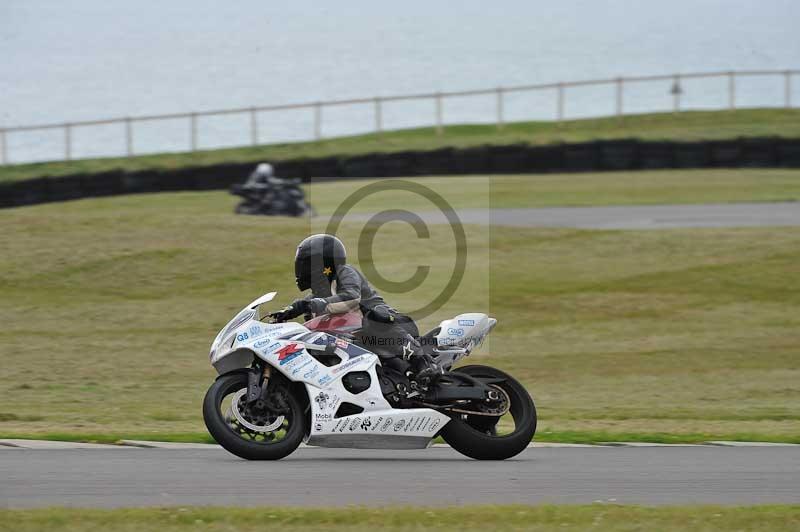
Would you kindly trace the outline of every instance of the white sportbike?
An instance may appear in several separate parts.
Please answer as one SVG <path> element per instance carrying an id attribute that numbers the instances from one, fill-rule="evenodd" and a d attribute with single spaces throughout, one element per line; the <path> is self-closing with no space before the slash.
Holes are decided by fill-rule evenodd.
<path id="1" fill-rule="evenodd" d="M 286 457 L 303 442 L 311 446 L 349 448 L 404 449 L 426 448 L 438 434 L 456 450 L 475 459 L 505 459 L 520 453 L 531 441 L 536 429 L 536 410 L 530 395 L 520 383 L 506 373 L 487 366 L 473 365 L 451 369 L 454 364 L 473 350 L 496 325 L 496 320 L 481 313 L 466 313 L 444 321 L 436 329 L 419 338 L 423 348 L 446 373 L 428 388 L 421 388 L 390 364 L 382 365 L 380 359 L 358 334 L 361 324 L 360 312 L 316 317 L 303 324 L 295 322 L 275 323 L 261 310 L 277 295 L 273 291 L 251 302 L 222 329 L 212 344 L 209 360 L 219 375 L 206 393 L 203 405 L 204 422 L 214 439 L 233 454 L 249 460 L 271 460 Z"/>

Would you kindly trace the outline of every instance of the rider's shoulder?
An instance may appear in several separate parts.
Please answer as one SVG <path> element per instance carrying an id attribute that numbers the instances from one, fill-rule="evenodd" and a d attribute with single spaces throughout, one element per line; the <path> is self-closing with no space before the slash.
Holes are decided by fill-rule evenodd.
<path id="1" fill-rule="evenodd" d="M 344 264 L 337 267 L 336 275 L 340 281 L 346 281 L 359 282 L 367 280 L 365 275 L 361 272 L 354 266 L 349 264 Z"/>
<path id="2" fill-rule="evenodd" d="M 362 274 L 353 266 L 349 264 L 342 264 L 337 267 L 336 270 L 337 277 L 352 275 L 361 276 Z"/>

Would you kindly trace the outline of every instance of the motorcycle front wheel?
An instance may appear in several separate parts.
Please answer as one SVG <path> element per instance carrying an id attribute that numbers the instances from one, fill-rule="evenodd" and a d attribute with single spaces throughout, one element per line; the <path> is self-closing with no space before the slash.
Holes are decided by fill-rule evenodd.
<path id="1" fill-rule="evenodd" d="M 535 433 L 537 424 L 537 414 L 533 400 L 527 391 L 516 379 L 497 369 L 480 365 L 472 365 L 456 368 L 453 372 L 462 373 L 474 378 L 497 380 L 495 386 L 503 392 L 510 403 L 507 414 L 500 417 L 453 412 L 450 420 L 441 431 L 441 435 L 448 444 L 463 455 L 480 460 L 502 460 L 515 456 L 524 450 L 531 442 Z"/>
<path id="2" fill-rule="evenodd" d="M 232 373 L 218 378 L 207 391 L 203 403 L 203 416 L 207 428 L 215 440 L 224 448 L 235 455 L 248 460 L 277 460 L 289 455 L 299 446 L 305 433 L 305 419 L 301 404 L 290 390 L 282 390 L 282 401 L 285 405 L 285 410 L 281 412 L 272 412 L 265 408 L 260 410 L 246 404 L 246 393 L 248 385 L 247 373 Z"/>

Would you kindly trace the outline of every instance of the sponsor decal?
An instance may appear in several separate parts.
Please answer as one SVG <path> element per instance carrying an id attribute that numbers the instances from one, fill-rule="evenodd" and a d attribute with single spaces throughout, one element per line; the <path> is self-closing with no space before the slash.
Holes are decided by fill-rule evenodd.
<path id="1" fill-rule="evenodd" d="M 332 376 L 328 374 L 326 374 L 319 378 L 317 382 L 321 386 L 328 384 L 332 380 Z"/>
<path id="2" fill-rule="evenodd" d="M 246 341 L 249 338 L 248 333 L 239 333 L 236 338 L 238 342 L 242 342 Z"/>
<path id="3" fill-rule="evenodd" d="M 336 408 L 337 408 L 341 401 L 341 398 L 337 396 L 333 396 L 329 401 L 329 410 L 335 412 Z"/>
<path id="4" fill-rule="evenodd" d="M 381 432 L 385 432 L 392 424 L 393 422 L 391 418 L 388 418 L 381 427 Z"/>
<path id="5" fill-rule="evenodd" d="M 272 341 L 268 339 L 264 339 L 256 342 L 253 346 L 254 348 L 259 349 L 266 346 Z M 265 349 L 265 351 L 270 351 L 280 346 L 280 342 L 274 342 Z"/>
<path id="6" fill-rule="evenodd" d="M 397 421 L 394 425 L 394 432 L 399 432 L 404 426 L 406 422 L 406 421 L 402 419 Z"/>
<path id="7" fill-rule="evenodd" d="M 371 420 L 369 417 L 365 417 L 362 423 L 361 424 L 361 428 L 365 431 L 367 431 L 372 424 Z"/>
<path id="8" fill-rule="evenodd" d="M 333 415 L 328 413 L 318 413 L 316 414 L 315 415 L 315 420 L 319 422 L 323 422 L 332 421 L 333 419 Z"/>
<path id="9" fill-rule="evenodd" d="M 297 366 L 305 364 L 311 357 L 304 352 L 294 357 L 285 364 L 285 371 L 293 370 Z"/>
<path id="10" fill-rule="evenodd" d="M 334 375 L 342 372 L 348 369 L 353 366 L 354 366 L 363 361 L 364 357 L 360 356 L 359 357 L 353 358 L 344 363 L 340 364 L 340 365 L 333 368 L 332 372 Z"/>
<path id="11" fill-rule="evenodd" d="M 412 425 L 413 421 L 414 423 L 415 418 L 411 418 L 413 419 L 408 420 L 403 430 L 403 432 L 409 432 L 410 429 L 411 431 Z"/>
<path id="12" fill-rule="evenodd" d="M 461 328 L 448 328 L 447 333 L 449 335 L 458 337 L 462 337 L 464 334 L 464 330 Z"/>
<path id="13" fill-rule="evenodd" d="M 320 422 L 314 424 L 315 431 L 319 432 L 322 431 L 323 427 L 322 423 L 318 423 Z"/>
<path id="14" fill-rule="evenodd" d="M 312 379 L 316 377 L 319 373 L 319 369 L 316 365 L 314 368 L 304 373 L 303 378 L 309 380 L 307 379 Z"/>
<path id="15" fill-rule="evenodd" d="M 458 320 L 458 325 L 461 326 L 473 326 L 475 325 L 474 320 L 469 320 L 463 319 L 465 320 Z"/>
<path id="16" fill-rule="evenodd" d="M 336 338 L 335 341 L 335 345 L 338 347 L 346 350 L 349 344 L 346 340 L 340 338 Z"/>
<path id="17" fill-rule="evenodd" d="M 340 419 L 336 424 L 333 429 L 333 432 L 337 431 L 342 425 L 346 425 L 346 420 Z"/>
<path id="18" fill-rule="evenodd" d="M 374 431 L 379 427 L 384 418 L 382 417 L 384 416 L 379 416 L 373 425 L 371 430 Z"/>
<path id="19" fill-rule="evenodd" d="M 249 332 L 251 338 L 255 338 L 259 336 L 263 333 L 263 329 L 258 325 L 254 325 L 250 327 Z"/>
<path id="20" fill-rule="evenodd" d="M 429 417 L 425 417 L 423 422 L 418 429 L 419 430 L 421 431 L 424 430 L 425 426 L 429 423 L 430 419 Z"/>
<path id="21" fill-rule="evenodd" d="M 327 409 L 329 397 L 329 395 L 324 392 L 320 392 L 315 398 L 315 402 L 320 410 L 324 410 Z"/>
<path id="22" fill-rule="evenodd" d="M 299 344 L 295 343 L 291 343 L 278 350 L 277 350 L 279 365 L 285 365 L 299 356 L 304 353 L 304 348 Z"/>
<path id="23" fill-rule="evenodd" d="M 436 430 L 440 423 L 440 420 L 435 418 L 428 428 L 429 431 L 432 432 Z"/>
<path id="24" fill-rule="evenodd" d="M 352 420 L 352 421 L 349 426 L 349 431 L 354 431 L 359 425 L 361 421 L 361 417 L 357 417 Z"/>
<path id="25" fill-rule="evenodd" d="M 315 362 L 315 360 L 314 359 L 309 357 L 306 361 L 301 364 L 299 364 L 292 369 L 291 374 L 293 376 L 297 374 L 304 369 L 309 368 L 307 367 Z"/>

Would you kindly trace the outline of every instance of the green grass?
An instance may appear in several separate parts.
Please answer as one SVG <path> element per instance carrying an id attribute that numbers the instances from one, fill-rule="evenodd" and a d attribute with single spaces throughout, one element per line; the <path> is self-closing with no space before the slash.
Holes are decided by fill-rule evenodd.
<path id="1" fill-rule="evenodd" d="M 728 439 L 799 441 L 800 429 L 800 228 L 725 228 L 652 231 L 597 231 L 467 226 L 468 269 L 463 283 L 442 310 L 421 321 L 423 330 L 435 326 L 439 320 L 467 310 L 488 311 L 500 320 L 488 343 L 467 361 L 495 365 L 521 378 L 538 403 L 542 439 L 623 441 L 627 438 Z M 214 375 L 206 357 L 211 339 L 237 310 L 263 292 L 278 289 L 277 306 L 297 296 L 291 273 L 294 245 L 310 231 L 322 229 L 317 221 L 233 216 L 234 198 L 220 191 L 113 197 L 0 211 L 0 324 L 0 434 L 13 435 L 133 436 L 142 440 L 204 433 L 199 404 Z M 404 279 L 420 264 L 431 265 L 430 276 L 420 288 L 408 294 L 384 294 L 399 309 L 409 310 L 430 299 L 449 279 L 455 247 L 448 226 L 431 226 L 431 240 L 418 240 L 407 225 L 394 222 L 378 230 L 374 265 L 388 279 Z M 545 182 L 525 193 L 530 200 L 549 194 L 569 202 L 590 200 L 589 189 L 577 192 L 551 190 Z M 791 173 L 764 181 L 765 198 L 790 185 Z M 486 205 L 520 200 L 503 192 L 506 181 L 497 179 L 499 197 L 489 185 Z M 354 251 L 362 224 L 345 222 L 341 235 Z M 597 198 L 605 197 L 604 176 L 596 176 Z M 451 200 L 458 204 L 459 181 L 452 177 Z M 609 187 L 627 176 L 609 176 Z M 751 193 L 762 194 L 754 177 Z M 656 186 L 647 201 L 659 197 Z M 719 190 L 726 190 L 721 172 Z"/>
<path id="2" fill-rule="evenodd" d="M 613 531 L 662 530 L 699 531 L 757 530 L 792 531 L 800 525 L 800 507 L 784 505 L 744 506 L 736 507 L 698 506 L 649 507 L 595 504 L 567 506 L 479 506 L 446 508 L 396 507 L 375 509 L 361 508 L 275 508 L 179 507 L 107 510 L 81 509 L 0 510 L 0 529 L 17 532 L 36 531 L 64 531 L 75 532 L 95 530 L 145 531 L 154 530 L 166 532 L 203 529 L 213 531 L 252 531 L 272 528 L 287 532 L 303 530 L 348 531 L 369 531 L 378 529 L 392 531 L 465 530 L 483 531 L 488 529 L 541 531 L 558 529 L 566 531 L 594 529 Z"/>
<path id="3" fill-rule="evenodd" d="M 0 167 L 0 182 L 29 179 L 44 176 L 93 173 L 117 169 L 130 171 L 146 169 L 167 169 L 235 162 L 277 161 L 303 157 L 318 157 L 412 150 L 427 150 L 445 147 L 461 147 L 518 143 L 543 144 L 562 142 L 579 142 L 603 139 L 638 138 L 648 140 L 711 140 L 763 136 L 800 137 L 800 109 L 745 109 L 732 111 L 702 111 L 632 115 L 619 118 L 597 118 L 565 121 L 561 124 L 551 121 L 509 123 L 499 132 L 494 125 L 462 125 L 446 127 L 443 135 L 437 135 L 434 128 L 419 128 L 307 142 L 280 144 L 242 148 L 210 150 L 193 153 L 161 154 L 143 156 L 13 165 Z"/>

